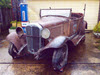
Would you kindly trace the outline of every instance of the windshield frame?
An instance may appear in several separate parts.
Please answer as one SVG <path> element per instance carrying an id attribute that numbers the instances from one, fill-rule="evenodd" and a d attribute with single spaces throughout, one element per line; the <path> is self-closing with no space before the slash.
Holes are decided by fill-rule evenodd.
<path id="1" fill-rule="evenodd" d="M 39 14 L 41 19 L 41 17 L 44 17 L 41 15 L 42 11 L 43 10 L 56 10 L 60 11 L 61 10 L 66 10 L 64 11 L 69 10 L 70 14 L 69 12 L 69 17 L 71 17 L 72 12 L 72 8 L 65 8 L 67 9 L 40 9 L 40 14 Z M 54 14 L 57 16 L 62 16 L 68 18 L 67 16 L 59 15 Z M 43 15 L 45 16 L 47 15 Z M 54 16 L 53 14 L 52 16 Z"/>

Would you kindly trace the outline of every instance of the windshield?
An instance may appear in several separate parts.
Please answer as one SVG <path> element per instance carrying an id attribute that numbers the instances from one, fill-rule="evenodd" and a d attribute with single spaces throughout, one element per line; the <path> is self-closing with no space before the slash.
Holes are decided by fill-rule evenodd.
<path id="1" fill-rule="evenodd" d="M 70 17 L 71 15 L 71 9 L 41 9 L 40 12 L 40 17 L 42 17 L 48 15 L 53 15 L 51 16 L 55 15 L 67 17 Z"/>

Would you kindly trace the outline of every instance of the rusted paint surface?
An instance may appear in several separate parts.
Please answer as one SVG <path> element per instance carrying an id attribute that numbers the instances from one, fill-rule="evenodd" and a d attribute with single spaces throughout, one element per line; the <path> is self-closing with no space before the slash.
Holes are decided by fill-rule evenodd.
<path id="1" fill-rule="evenodd" d="M 52 15 L 54 16 L 50 15 L 45 17 L 43 17 L 38 21 L 36 22 L 38 23 L 44 28 L 48 28 L 50 31 L 50 35 L 49 40 L 53 40 L 55 38 L 58 36 L 63 35 L 69 37 L 70 37 L 75 34 L 77 34 L 77 35 L 82 37 L 85 33 L 83 32 L 85 31 L 84 24 L 86 24 L 82 22 L 84 22 L 83 17 L 85 16 L 81 13 L 72 13 L 71 17 L 70 18 L 62 16 Z M 14 43 L 18 50 L 22 47 L 20 46 L 23 46 L 26 42 L 26 37 L 24 33 L 23 35 L 23 32 L 21 28 L 17 28 L 16 31 L 17 31 L 17 35 L 16 33 L 12 33 L 7 36 L 7 39 L 12 42 Z M 77 42 L 81 39 L 79 38 L 71 40 L 76 46 Z M 21 39 L 20 36 L 21 36 L 24 35 Z M 47 44 L 46 41 L 45 44 Z M 51 41 L 47 41 L 49 42 Z M 78 22 L 75 22 L 76 21 Z M 19 33 L 20 32 L 22 33 Z"/>
<path id="2" fill-rule="evenodd" d="M 50 27 L 54 25 L 64 24 L 62 23 L 67 22 L 68 22 L 68 18 L 62 17 L 58 17 L 60 16 L 56 17 L 58 16 L 47 16 L 49 17 L 44 17 L 40 19 L 41 20 L 37 22 L 44 27 Z"/>

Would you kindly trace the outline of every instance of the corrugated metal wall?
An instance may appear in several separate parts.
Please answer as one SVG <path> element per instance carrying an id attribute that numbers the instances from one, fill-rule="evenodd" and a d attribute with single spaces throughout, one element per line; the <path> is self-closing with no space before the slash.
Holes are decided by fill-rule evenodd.
<path id="1" fill-rule="evenodd" d="M 75 12 L 82 12 L 83 14 L 84 4 L 86 4 L 87 5 L 86 10 L 85 20 L 88 22 L 88 29 L 93 29 L 96 24 L 98 20 L 98 14 L 99 4 L 99 0 L 27 0 L 28 6 L 29 6 L 28 10 L 29 14 L 29 18 L 30 22 L 34 22 L 32 21 L 39 19 L 39 11 L 40 9 L 52 7 L 53 8 L 72 8 L 72 11 Z"/>

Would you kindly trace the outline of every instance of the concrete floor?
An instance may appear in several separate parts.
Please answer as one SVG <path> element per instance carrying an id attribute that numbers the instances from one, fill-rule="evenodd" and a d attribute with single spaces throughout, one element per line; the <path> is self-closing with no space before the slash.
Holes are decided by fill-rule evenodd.
<path id="1" fill-rule="evenodd" d="M 52 67 L 51 61 L 50 59 L 48 60 L 41 60 L 37 61 L 33 59 L 35 58 L 26 57 L 14 60 L 12 58 L 8 53 L 8 42 L 4 40 L 0 41 L 1 42 L 0 45 L 1 46 L 0 49 L 0 75 L 100 75 L 100 50 L 96 49 L 93 45 L 93 43 L 98 39 L 95 39 L 91 33 L 87 33 L 86 36 L 86 41 L 82 44 L 80 44 L 72 50 L 69 51 L 68 62 L 68 63 L 65 68 L 64 71 L 65 72 L 59 73 L 54 71 Z"/>

